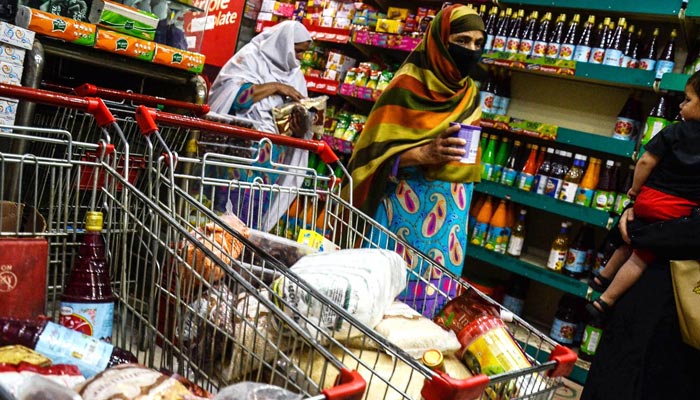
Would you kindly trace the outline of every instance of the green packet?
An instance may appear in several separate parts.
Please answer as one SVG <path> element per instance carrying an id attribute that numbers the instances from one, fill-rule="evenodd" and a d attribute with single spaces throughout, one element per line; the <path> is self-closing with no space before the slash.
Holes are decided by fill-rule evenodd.
<path id="1" fill-rule="evenodd" d="M 158 23 L 158 17 L 152 13 L 140 10 L 107 0 L 93 0 L 91 10 L 88 18 L 91 23 L 97 24 L 103 27 L 142 39 L 153 41 L 155 37 L 156 30 Z"/>

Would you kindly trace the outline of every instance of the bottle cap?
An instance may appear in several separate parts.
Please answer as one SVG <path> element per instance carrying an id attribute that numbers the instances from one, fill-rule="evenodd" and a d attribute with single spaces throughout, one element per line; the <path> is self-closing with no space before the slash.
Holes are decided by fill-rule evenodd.
<path id="1" fill-rule="evenodd" d="M 425 351 L 422 357 L 422 361 L 428 368 L 433 369 L 442 370 L 444 366 L 444 360 L 443 355 L 441 351 L 436 349 L 430 349 Z"/>
<path id="2" fill-rule="evenodd" d="M 86 217 L 86 231 L 98 232 L 102 230 L 103 226 L 103 216 L 102 212 L 94 211 L 88 211 Z"/>

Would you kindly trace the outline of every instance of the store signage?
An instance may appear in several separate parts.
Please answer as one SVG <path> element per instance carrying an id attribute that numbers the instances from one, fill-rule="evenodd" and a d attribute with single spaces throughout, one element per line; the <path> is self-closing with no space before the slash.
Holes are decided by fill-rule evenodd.
<path id="1" fill-rule="evenodd" d="M 194 0 L 193 5 L 199 8 L 207 10 L 209 12 L 192 12 L 185 14 L 184 23 L 185 33 L 189 50 L 206 55 L 206 63 L 221 68 L 235 52 L 238 34 L 245 4 L 245 0 Z"/>

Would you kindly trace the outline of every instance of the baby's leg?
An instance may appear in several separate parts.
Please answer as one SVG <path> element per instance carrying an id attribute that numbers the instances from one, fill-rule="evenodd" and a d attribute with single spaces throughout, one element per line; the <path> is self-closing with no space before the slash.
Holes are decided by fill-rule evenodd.
<path id="1" fill-rule="evenodd" d="M 634 252 L 623 265 L 619 269 L 610 285 L 600 297 L 604 301 L 611 306 L 637 281 L 646 268 L 647 264 Z"/>
<path id="2" fill-rule="evenodd" d="M 623 244 L 616 249 L 613 253 L 603 269 L 600 271 L 600 275 L 606 278 L 611 279 L 615 277 L 617 273 L 625 262 L 629 259 L 632 254 L 632 250 L 631 246 L 627 244 Z"/>

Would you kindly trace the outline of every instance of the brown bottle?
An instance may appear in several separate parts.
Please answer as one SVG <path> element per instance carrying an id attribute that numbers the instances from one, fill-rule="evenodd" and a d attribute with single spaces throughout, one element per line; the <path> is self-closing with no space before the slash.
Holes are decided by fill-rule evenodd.
<path id="1" fill-rule="evenodd" d="M 641 27 L 637 32 L 632 48 L 630 52 L 630 57 L 627 63 L 627 68 L 639 68 L 639 61 L 640 47 L 642 40 L 642 34 L 643 32 Z"/>
<path id="2" fill-rule="evenodd" d="M 510 22 L 512 12 L 512 8 L 507 8 L 504 14 L 502 10 L 499 14 L 499 19 L 497 23 L 496 31 L 491 49 L 495 52 L 501 52 L 505 51 L 506 44 L 509 30 L 508 30 Z"/>
<path id="3" fill-rule="evenodd" d="M 522 35 L 522 28 L 524 16 L 524 9 L 519 9 L 516 16 L 511 23 L 510 27 L 510 31 L 507 39 L 505 51 L 509 53 L 517 53 L 519 49 Z"/>
<path id="4" fill-rule="evenodd" d="M 596 39 L 591 49 L 590 57 L 588 61 L 590 63 L 598 64 L 602 64 L 604 57 L 608 36 L 609 24 L 611 23 L 609 17 L 606 17 L 603 22 L 603 23 L 598 26 Z"/>
<path id="5" fill-rule="evenodd" d="M 659 80 L 662 78 L 663 74 L 672 72 L 675 65 L 675 42 L 677 35 L 676 29 L 673 29 L 671 33 L 671 37 L 659 55 L 656 65 L 655 69 L 656 73 L 655 79 Z"/>
<path id="6" fill-rule="evenodd" d="M 520 41 L 518 53 L 528 56 L 532 54 L 533 50 L 538 20 L 539 15 L 537 11 L 533 11 L 527 22 L 523 31 L 521 40 Z"/>
<path id="7" fill-rule="evenodd" d="M 632 54 L 635 44 L 636 40 L 635 31 L 634 33 L 635 27 L 634 25 L 630 25 L 628 29 L 624 39 L 625 43 L 623 47 L 623 54 L 622 58 L 621 67 L 625 68 L 629 68 L 630 63 L 632 58 Z"/>
<path id="8" fill-rule="evenodd" d="M 533 48 L 531 53 L 531 57 L 538 58 L 545 57 L 548 42 L 549 28 L 551 21 L 552 16 L 551 12 L 547 12 L 542 19 L 538 28 L 533 45 Z"/>
<path id="9" fill-rule="evenodd" d="M 572 60 L 577 40 L 578 28 L 580 21 L 580 14 L 575 14 L 570 22 L 568 27 L 567 32 L 562 43 L 560 50 L 559 58 L 566 60 Z"/>
<path id="10" fill-rule="evenodd" d="M 595 15 L 589 15 L 587 22 L 584 24 L 584 28 L 577 44 L 574 51 L 573 60 L 580 62 L 588 62 L 590 57 L 593 31 L 595 27 Z"/>
<path id="11" fill-rule="evenodd" d="M 648 70 L 655 70 L 656 64 L 656 57 L 658 37 L 659 33 L 659 29 L 655 28 L 653 32 L 652 36 L 642 54 L 639 60 L 639 69 Z"/>
<path id="12" fill-rule="evenodd" d="M 611 34 L 611 39 L 605 51 L 604 56 L 603 64 L 606 65 L 619 67 L 622 66 L 622 61 L 624 53 L 623 50 L 623 33 L 626 28 L 626 21 L 624 17 L 621 17 L 618 22 L 617 27 Z"/>
<path id="13" fill-rule="evenodd" d="M 555 59 L 559 57 L 560 50 L 563 39 L 565 22 L 566 22 L 566 15 L 561 13 L 557 20 L 557 22 L 550 36 L 548 43 L 546 54 L 546 58 Z"/>

